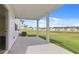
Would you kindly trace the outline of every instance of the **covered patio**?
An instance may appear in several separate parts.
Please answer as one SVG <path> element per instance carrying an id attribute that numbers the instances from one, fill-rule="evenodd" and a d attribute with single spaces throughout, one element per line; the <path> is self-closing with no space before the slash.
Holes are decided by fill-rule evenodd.
<path id="1" fill-rule="evenodd" d="M 53 11 L 54 11 L 64 5 L 60 4 L 12 4 L 10 5 L 6 5 L 7 8 L 8 6 L 13 13 L 16 19 L 25 19 L 32 20 L 36 20 L 36 25 L 37 23 L 36 28 L 37 28 L 36 32 L 36 36 L 39 37 L 39 24 L 40 26 L 39 21 L 42 17 L 46 17 L 46 41 L 49 42 L 50 42 L 49 39 L 49 14 Z"/>
<path id="2" fill-rule="evenodd" d="M 54 44 L 50 43 L 49 36 L 49 14 L 53 11 L 61 7 L 63 5 L 59 4 L 8 4 L 10 5 L 5 5 L 7 9 L 8 8 L 9 8 L 10 12 L 11 10 L 14 15 L 15 19 L 27 19 L 36 20 L 37 24 L 36 37 L 17 37 L 17 39 L 16 39 L 14 44 L 12 45 L 11 49 L 7 50 L 9 51 L 5 53 L 12 54 L 19 54 L 34 53 L 39 53 L 37 54 L 42 53 L 72 53 L 69 51 L 65 50 L 65 49 L 58 46 Z M 41 18 L 42 17 L 46 17 L 46 40 L 42 40 L 44 39 L 39 38 L 39 21 Z"/>

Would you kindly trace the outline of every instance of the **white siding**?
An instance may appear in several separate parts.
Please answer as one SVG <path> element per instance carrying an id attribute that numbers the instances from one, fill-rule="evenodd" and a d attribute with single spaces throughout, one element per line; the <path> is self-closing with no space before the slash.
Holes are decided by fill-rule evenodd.
<path id="1" fill-rule="evenodd" d="M 15 31 L 15 23 L 18 23 L 16 19 L 15 21 L 15 18 L 13 14 L 9 8 L 8 13 L 8 45 L 7 49 L 10 49 L 14 43 L 18 35 L 18 31 Z"/>

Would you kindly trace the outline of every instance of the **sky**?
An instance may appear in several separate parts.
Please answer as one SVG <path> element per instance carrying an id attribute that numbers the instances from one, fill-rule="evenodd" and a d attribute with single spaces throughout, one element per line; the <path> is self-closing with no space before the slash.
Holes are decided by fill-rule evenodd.
<path id="1" fill-rule="evenodd" d="M 49 16 L 49 22 L 50 22 L 49 26 L 52 27 L 56 27 L 69 26 L 79 26 L 79 4 L 66 4 L 64 5 L 58 9 L 56 10 L 51 12 Z M 29 27 L 36 27 L 36 21 L 30 20 L 25 20 L 24 23 L 26 25 Z M 40 18 L 39 25 L 40 23 L 39 27 L 46 27 L 46 20 L 45 19 L 47 18 L 43 17 L 41 20 Z"/>

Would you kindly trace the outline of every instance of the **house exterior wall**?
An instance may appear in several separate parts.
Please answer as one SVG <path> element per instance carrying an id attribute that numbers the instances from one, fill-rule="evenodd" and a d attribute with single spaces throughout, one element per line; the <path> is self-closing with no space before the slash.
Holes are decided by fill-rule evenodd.
<path id="1" fill-rule="evenodd" d="M 7 45 L 6 49 L 9 50 L 11 48 L 18 36 L 18 31 L 15 31 L 15 22 L 18 26 L 19 25 L 19 21 L 15 19 L 15 17 L 11 10 L 12 9 L 8 9 L 8 16 L 6 17 L 8 17 L 7 21 L 7 25 L 6 25 L 8 29 L 6 30 L 8 31 L 7 34 L 8 38 L 7 36 Z"/>

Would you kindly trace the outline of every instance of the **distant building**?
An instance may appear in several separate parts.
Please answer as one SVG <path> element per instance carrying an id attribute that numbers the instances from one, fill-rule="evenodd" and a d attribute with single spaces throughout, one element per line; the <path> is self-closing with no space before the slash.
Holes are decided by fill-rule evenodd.
<path id="1" fill-rule="evenodd" d="M 63 31 L 74 32 L 79 32 L 79 27 L 54 27 L 52 28 L 51 26 L 50 31 L 58 31 L 62 32 Z"/>

